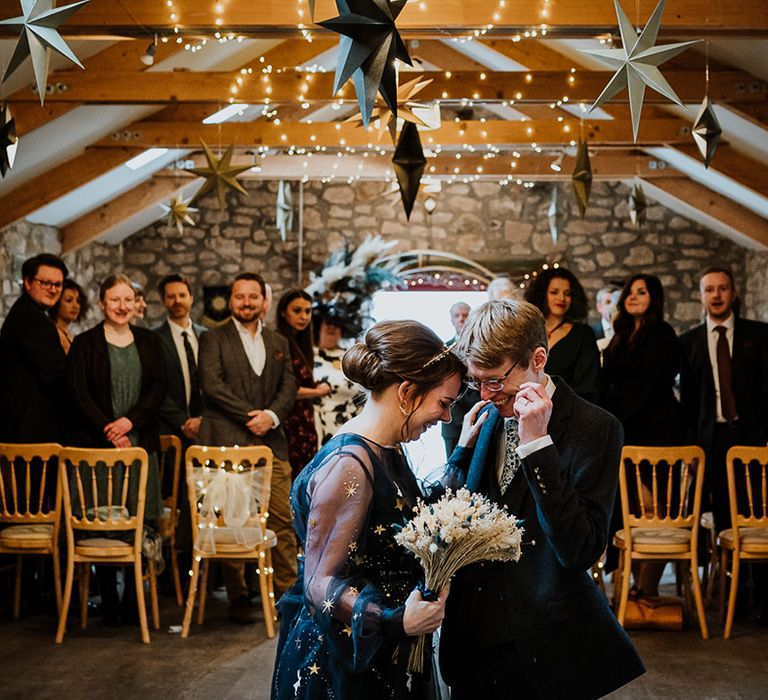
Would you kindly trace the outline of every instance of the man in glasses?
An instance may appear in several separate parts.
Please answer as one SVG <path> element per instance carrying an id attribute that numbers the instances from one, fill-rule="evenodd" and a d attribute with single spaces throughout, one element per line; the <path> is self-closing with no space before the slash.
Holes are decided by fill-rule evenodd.
<path id="1" fill-rule="evenodd" d="M 525 546 L 519 563 L 489 562 L 462 569 L 452 583 L 440 645 L 441 670 L 455 700 L 470 698 L 599 698 L 644 673 L 642 662 L 588 572 L 601 556 L 610 537 L 608 526 L 616 490 L 623 434 L 619 421 L 601 409 L 577 396 L 563 381 L 544 372 L 548 353 L 545 320 L 532 304 L 510 300 L 487 301 L 471 313 L 455 347 L 468 364 L 469 386 L 479 391 L 482 401 L 467 415 L 466 428 L 450 461 L 467 472 L 466 488 L 486 495 L 523 521 Z M 478 434 L 474 448 L 465 447 L 465 434 Z"/>
<path id="2" fill-rule="evenodd" d="M 0 441 L 15 443 L 61 442 L 61 435 L 62 407 L 65 400 L 65 378 L 66 358 L 54 324 L 47 312 L 57 303 L 61 295 L 63 282 L 68 273 L 67 267 L 59 257 L 51 254 L 40 254 L 25 261 L 22 266 L 22 294 L 10 310 L 0 331 L 0 383 L 4 397 L 0 404 Z"/>

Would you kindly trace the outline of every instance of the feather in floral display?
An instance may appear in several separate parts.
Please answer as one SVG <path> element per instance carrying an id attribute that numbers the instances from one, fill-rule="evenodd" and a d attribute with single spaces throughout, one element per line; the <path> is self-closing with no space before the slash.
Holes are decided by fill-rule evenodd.
<path id="1" fill-rule="evenodd" d="M 467 565 L 484 561 L 518 561 L 521 555 L 523 529 L 519 526 L 515 517 L 485 497 L 462 488 L 453 494 L 449 488 L 441 499 L 431 504 L 419 501 L 415 516 L 394 536 L 397 542 L 416 556 L 425 572 L 425 582 L 421 590 L 425 600 L 435 600 L 438 592 L 446 586 L 457 571 Z M 423 672 L 425 636 L 419 636 L 413 644 L 409 659 L 409 671 Z"/>

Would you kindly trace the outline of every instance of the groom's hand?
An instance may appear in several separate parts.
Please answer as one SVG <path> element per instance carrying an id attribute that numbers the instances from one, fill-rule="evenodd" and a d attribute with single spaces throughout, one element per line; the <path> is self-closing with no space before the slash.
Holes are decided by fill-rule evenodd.
<path id="1" fill-rule="evenodd" d="M 546 390 L 541 384 L 533 382 L 526 382 L 521 385 L 515 399 L 514 410 L 519 422 L 518 427 L 521 445 L 531 442 L 548 434 L 548 425 L 552 410 L 552 403 Z"/>

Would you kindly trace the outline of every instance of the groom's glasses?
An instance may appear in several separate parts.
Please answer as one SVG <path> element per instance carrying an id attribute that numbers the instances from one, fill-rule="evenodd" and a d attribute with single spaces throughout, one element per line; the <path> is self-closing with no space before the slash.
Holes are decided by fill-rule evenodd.
<path id="1" fill-rule="evenodd" d="M 515 361 L 501 377 L 481 381 L 471 378 L 466 381 L 466 384 L 468 388 L 479 391 L 484 387 L 491 392 L 498 392 L 502 390 L 504 385 L 504 382 L 510 373 L 517 365 L 519 361 Z"/>

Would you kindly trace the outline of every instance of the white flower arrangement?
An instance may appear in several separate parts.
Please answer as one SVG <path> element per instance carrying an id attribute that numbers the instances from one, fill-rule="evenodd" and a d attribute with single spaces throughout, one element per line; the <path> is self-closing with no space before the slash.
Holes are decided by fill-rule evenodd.
<path id="1" fill-rule="evenodd" d="M 404 526 L 395 536 L 397 542 L 416 556 L 425 571 L 425 600 L 448 584 L 452 576 L 461 568 L 469 564 L 485 561 L 519 561 L 521 554 L 523 529 L 519 527 L 515 517 L 482 495 L 470 493 L 465 487 L 453 493 L 448 489 L 445 495 L 433 505 L 419 501 L 414 518 Z M 425 637 L 420 635 L 412 647 L 409 659 L 409 671 L 422 672 Z"/>

